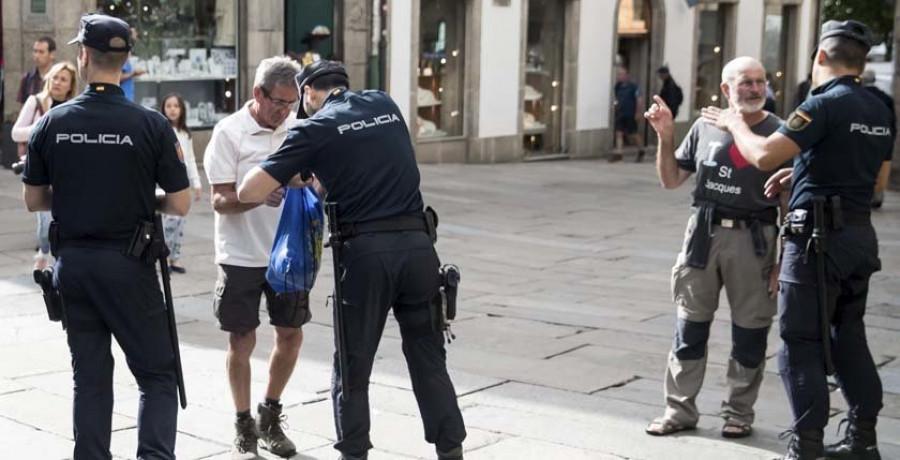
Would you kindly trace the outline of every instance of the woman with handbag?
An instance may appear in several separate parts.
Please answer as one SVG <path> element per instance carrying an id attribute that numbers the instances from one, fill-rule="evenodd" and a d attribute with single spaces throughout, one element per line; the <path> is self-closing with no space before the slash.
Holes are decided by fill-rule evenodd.
<path id="1" fill-rule="evenodd" d="M 43 115 L 54 107 L 75 98 L 76 92 L 76 78 L 77 74 L 75 66 L 69 62 L 59 62 L 52 67 L 45 77 L 43 90 L 39 93 L 28 98 L 24 104 L 11 133 L 12 139 L 20 144 L 20 156 L 24 159 L 27 149 L 27 143 L 34 127 Z M 38 270 L 43 270 L 49 262 L 50 245 L 49 240 L 49 228 L 52 218 L 50 211 L 42 211 L 37 213 L 38 221 L 37 232 L 39 247 L 34 257 L 35 261 L 34 268 Z"/>

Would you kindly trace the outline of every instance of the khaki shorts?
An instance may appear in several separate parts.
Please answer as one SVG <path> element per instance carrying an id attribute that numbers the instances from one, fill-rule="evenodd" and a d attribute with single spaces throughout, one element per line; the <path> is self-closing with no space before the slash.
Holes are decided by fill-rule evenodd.
<path id="1" fill-rule="evenodd" d="M 259 313 L 261 296 L 265 295 L 267 309 L 271 325 L 281 327 L 298 328 L 311 320 L 308 291 L 283 294 L 277 294 L 265 280 L 266 267 L 245 267 L 226 265 L 219 265 L 213 304 L 215 315 L 222 330 L 233 332 L 248 332 L 257 328 L 260 324 Z"/>
<path id="2" fill-rule="evenodd" d="M 679 317 L 695 322 L 705 322 L 712 321 L 719 304 L 720 293 L 724 285 L 731 311 L 733 323 L 743 328 L 752 329 L 770 326 L 777 309 L 776 300 L 769 297 L 768 290 L 769 275 L 774 267 L 777 250 L 777 228 L 773 225 L 764 225 L 763 230 L 767 246 L 766 256 L 755 255 L 750 229 L 714 227 L 714 235 L 710 245 L 708 261 L 705 269 L 692 268 L 685 264 L 686 259 L 684 250 L 679 254 L 672 276 L 672 290 Z M 685 243 L 690 235 L 686 235 Z"/>

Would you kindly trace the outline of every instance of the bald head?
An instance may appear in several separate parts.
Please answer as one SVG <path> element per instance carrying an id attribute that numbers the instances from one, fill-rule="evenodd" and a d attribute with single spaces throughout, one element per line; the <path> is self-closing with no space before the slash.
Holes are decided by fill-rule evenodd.
<path id="1" fill-rule="evenodd" d="M 758 60 L 748 57 L 739 57 L 727 63 L 724 67 L 722 73 L 721 90 L 726 97 L 730 106 L 734 107 L 747 114 L 751 114 L 761 111 L 765 105 L 766 85 L 766 76 L 764 67 Z"/>
<path id="2" fill-rule="evenodd" d="M 734 59 L 728 62 L 723 68 L 721 78 L 722 83 L 732 83 L 738 78 L 740 74 L 747 73 L 754 73 L 759 72 L 765 75 L 765 69 L 761 62 L 754 58 L 743 56 Z"/>

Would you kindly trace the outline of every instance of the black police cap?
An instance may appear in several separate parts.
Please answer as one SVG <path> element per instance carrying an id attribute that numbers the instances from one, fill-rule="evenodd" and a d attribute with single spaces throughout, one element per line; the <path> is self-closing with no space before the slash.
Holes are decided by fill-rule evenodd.
<path id="1" fill-rule="evenodd" d="M 841 37 L 850 39 L 859 42 L 869 49 L 873 46 L 875 40 L 872 31 L 868 26 L 861 22 L 852 19 L 843 21 L 829 20 L 823 24 L 820 39 L 820 43 L 827 38 L 836 37 Z"/>
<path id="2" fill-rule="evenodd" d="M 343 65 L 340 61 L 321 60 L 308 65 L 302 69 L 300 73 L 296 75 L 295 80 L 300 93 L 300 102 L 297 113 L 297 118 L 304 119 L 309 117 L 303 106 L 303 102 L 304 94 L 303 89 L 317 79 L 327 75 L 340 75 L 349 81 L 349 77 Z"/>
<path id="3" fill-rule="evenodd" d="M 124 20 L 110 16 L 99 14 L 86 14 L 81 19 L 81 24 L 79 32 L 76 38 L 67 43 L 70 45 L 78 43 L 102 52 L 126 52 L 131 50 L 133 45 L 131 38 L 131 32 L 130 27 Z M 110 43 L 117 38 L 124 40 L 124 46 L 114 46 Z"/>

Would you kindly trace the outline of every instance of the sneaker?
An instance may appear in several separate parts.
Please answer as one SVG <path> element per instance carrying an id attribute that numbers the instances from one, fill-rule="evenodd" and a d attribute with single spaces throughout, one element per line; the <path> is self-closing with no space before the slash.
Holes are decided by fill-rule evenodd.
<path id="1" fill-rule="evenodd" d="M 282 407 L 271 407 L 264 404 L 258 404 L 258 417 L 257 430 L 259 434 L 259 443 L 263 448 L 276 455 L 287 458 L 293 456 L 296 452 L 295 444 L 287 437 L 283 430 L 286 426 L 286 415 L 282 413 Z"/>
<path id="2" fill-rule="evenodd" d="M 187 270 L 183 267 L 178 265 L 174 265 L 170 264 L 169 267 L 170 272 L 175 273 L 181 274 L 185 274 Z"/>
<path id="3" fill-rule="evenodd" d="M 258 437 L 254 420 L 251 417 L 244 420 L 238 420 L 234 423 L 237 434 L 234 440 L 231 452 L 231 460 L 254 460 L 259 459 L 257 444 L 258 444 Z"/>

